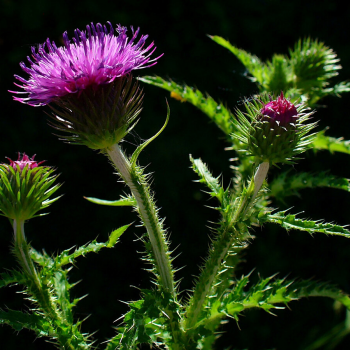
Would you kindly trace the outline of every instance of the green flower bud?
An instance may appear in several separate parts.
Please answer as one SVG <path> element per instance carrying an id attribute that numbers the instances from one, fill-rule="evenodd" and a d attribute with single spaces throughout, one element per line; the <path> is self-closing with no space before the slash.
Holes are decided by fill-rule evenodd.
<path id="1" fill-rule="evenodd" d="M 0 164 L 0 214 L 14 220 L 23 221 L 39 215 L 35 215 L 38 211 L 47 207 L 59 198 L 49 199 L 49 197 L 60 187 L 60 183 L 52 186 L 58 175 L 53 175 L 54 169 L 47 166 L 41 166 L 43 162 L 38 162 L 34 161 L 34 156 L 30 159 L 24 152 L 22 159 L 19 153 L 18 161 L 13 161 L 9 158 L 10 164 Z"/>
<path id="2" fill-rule="evenodd" d="M 244 102 L 246 114 L 237 109 L 237 120 L 234 121 L 237 131 L 233 136 L 242 142 L 242 149 L 247 155 L 254 156 L 258 163 L 268 162 L 272 165 L 279 163 L 293 163 L 293 159 L 296 155 L 305 151 L 314 138 L 314 134 L 308 134 L 316 125 L 316 123 L 303 124 L 309 120 L 313 112 L 309 113 L 305 113 L 306 109 L 303 104 L 295 105 L 285 98 L 282 93 L 275 101 L 266 95 L 262 95 L 259 99 Z"/>

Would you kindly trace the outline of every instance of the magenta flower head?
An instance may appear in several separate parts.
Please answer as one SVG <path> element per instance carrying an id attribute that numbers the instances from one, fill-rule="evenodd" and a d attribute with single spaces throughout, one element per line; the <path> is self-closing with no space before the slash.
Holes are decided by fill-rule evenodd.
<path id="1" fill-rule="evenodd" d="M 59 198 L 48 199 L 60 186 L 59 184 L 53 185 L 58 175 L 53 175 L 54 169 L 50 167 L 41 165 L 44 161 L 38 162 L 34 161 L 34 156 L 30 159 L 24 152 L 21 159 L 20 153 L 17 161 L 13 161 L 9 159 L 10 164 L 0 164 L 0 214 L 11 219 L 24 221 L 36 216 L 38 211 L 47 207 Z"/>
<path id="2" fill-rule="evenodd" d="M 104 149 L 120 141 L 134 125 L 135 120 L 140 112 L 143 96 L 137 84 L 132 81 L 131 71 L 155 65 L 159 57 L 150 59 L 155 49 L 153 42 L 145 48 L 145 42 L 148 36 L 142 36 L 137 40 L 139 28 L 135 32 L 131 26 L 131 39 L 127 35 L 127 28 L 118 25 L 115 33 L 111 24 L 107 22 L 109 27 L 91 24 L 86 26 L 86 31 L 75 30 L 73 40 L 69 39 L 67 32 L 63 34 L 64 47 L 58 47 L 48 39 L 36 50 L 32 46 L 32 58 L 28 57 L 29 68 L 23 62 L 19 65 L 29 76 L 28 80 L 21 77 L 15 76 L 23 85 L 15 84 L 25 90 L 14 94 L 25 94 L 26 97 L 13 97 L 17 101 L 34 106 L 50 105 L 53 111 L 55 121 L 51 124 L 58 130 L 68 132 L 67 140 L 75 143 L 84 144 L 94 149 Z"/>
<path id="3" fill-rule="evenodd" d="M 268 95 L 264 94 L 250 101 L 245 101 L 244 103 L 246 110 L 245 114 L 238 110 L 236 114 L 237 118 L 234 122 L 237 132 L 233 133 L 233 137 L 241 141 L 243 151 L 249 155 L 254 156 L 257 163 L 268 162 L 271 164 L 284 163 L 293 163 L 292 159 L 297 155 L 305 151 L 314 138 L 314 134 L 308 134 L 316 125 L 316 123 L 305 123 L 313 113 L 305 113 L 306 109 L 303 104 L 295 105 L 285 98 L 282 91 L 281 95 L 275 99 Z"/>
<path id="4" fill-rule="evenodd" d="M 46 161 L 42 161 L 38 162 L 34 160 L 35 156 L 34 154 L 31 159 L 24 153 L 23 153 L 22 159 L 20 153 L 18 153 L 18 160 L 16 161 L 14 161 L 7 157 L 10 163 L 10 166 L 14 168 L 15 170 L 19 170 L 21 171 L 26 167 L 29 169 L 33 169 L 39 166 Z"/>
<path id="5" fill-rule="evenodd" d="M 263 115 L 262 119 L 268 120 L 272 124 L 274 123 L 281 126 L 288 127 L 288 125 L 293 124 L 295 125 L 296 122 L 299 117 L 297 109 L 294 104 L 289 101 L 283 96 L 283 91 L 281 94 L 276 100 L 273 100 L 264 105 L 260 112 L 262 116 Z"/>

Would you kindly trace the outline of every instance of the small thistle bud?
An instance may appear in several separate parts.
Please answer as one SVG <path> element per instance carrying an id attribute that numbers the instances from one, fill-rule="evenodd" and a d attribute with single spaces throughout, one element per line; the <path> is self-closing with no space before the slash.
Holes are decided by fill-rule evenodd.
<path id="1" fill-rule="evenodd" d="M 291 125 L 295 125 L 298 118 L 298 112 L 296 107 L 291 102 L 284 98 L 282 91 L 281 94 L 277 99 L 270 102 L 265 105 L 260 111 L 261 116 L 262 116 L 261 120 L 266 120 L 270 122 L 270 124 L 278 124 L 276 125 L 288 128 Z"/>
<path id="2" fill-rule="evenodd" d="M 282 91 L 281 94 L 277 99 L 273 100 L 265 95 L 260 96 L 260 99 L 255 99 L 252 101 L 245 101 L 246 113 L 237 110 L 237 119 L 235 123 L 237 131 L 233 136 L 242 142 L 242 151 L 246 151 L 249 155 L 254 156 L 258 163 L 268 162 L 273 165 L 279 163 L 293 163 L 292 159 L 297 155 L 305 151 L 307 147 L 312 141 L 314 134 L 306 135 L 315 127 L 316 123 L 302 124 L 308 120 L 313 112 L 309 113 L 304 113 L 306 109 L 303 104 L 295 105 L 285 98 Z"/>
<path id="3" fill-rule="evenodd" d="M 35 217 L 38 211 L 47 207 L 59 198 L 48 199 L 60 186 L 59 184 L 52 186 L 58 175 L 52 175 L 54 169 L 50 167 L 41 165 L 44 161 L 38 162 L 34 160 L 35 155 L 30 159 L 24 152 L 22 159 L 19 153 L 17 162 L 9 159 L 10 164 L 0 164 L 0 211 L 2 215 L 14 220 L 23 221 Z"/>

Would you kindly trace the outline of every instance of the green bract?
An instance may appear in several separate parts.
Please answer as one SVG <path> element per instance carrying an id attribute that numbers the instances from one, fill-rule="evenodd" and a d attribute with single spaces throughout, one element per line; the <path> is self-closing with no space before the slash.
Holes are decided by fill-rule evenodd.
<path id="1" fill-rule="evenodd" d="M 241 143 L 239 151 L 245 152 L 247 156 L 254 156 L 257 163 L 268 162 L 273 165 L 279 163 L 293 163 L 293 158 L 306 150 L 308 145 L 313 141 L 315 134 L 308 134 L 315 127 L 317 123 L 306 123 L 314 112 L 305 113 L 306 109 L 304 104 L 295 106 L 283 97 L 283 93 L 276 100 L 272 100 L 267 94 L 260 95 L 251 100 L 245 100 L 244 105 L 246 113 L 236 109 L 236 117 L 233 121 L 236 131 L 231 135 Z M 294 109 L 296 114 L 291 117 L 290 113 L 290 109 Z"/>
<path id="2" fill-rule="evenodd" d="M 54 113 L 51 125 L 56 129 L 67 134 L 61 137 L 71 143 L 80 144 L 85 145 L 92 149 L 105 149 L 118 143 L 127 135 L 137 122 L 137 118 L 142 109 L 143 93 L 139 88 L 137 82 L 133 84 L 132 76 L 130 74 L 121 78 L 115 79 L 112 83 L 99 86 L 97 89 L 90 87 L 75 94 L 71 94 L 56 100 L 54 104 L 57 108 L 50 104 L 50 106 Z"/>
<path id="3" fill-rule="evenodd" d="M 5 164 L 0 164 L 0 211 L 2 215 L 15 220 L 27 220 L 35 216 L 38 211 L 47 207 L 59 198 L 48 199 L 60 186 L 60 184 L 53 185 L 58 175 L 53 175 L 54 169 L 46 166 L 38 166 L 32 169 L 27 165 L 21 170 L 19 165 L 13 166 Z"/>

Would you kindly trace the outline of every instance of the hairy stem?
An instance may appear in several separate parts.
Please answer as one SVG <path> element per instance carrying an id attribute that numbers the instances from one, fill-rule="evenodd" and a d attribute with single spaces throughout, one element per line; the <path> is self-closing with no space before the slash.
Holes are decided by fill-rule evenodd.
<path id="1" fill-rule="evenodd" d="M 88 345 L 86 344 L 85 340 L 76 327 L 71 325 L 67 320 L 63 318 L 60 311 L 57 307 L 51 296 L 49 287 L 45 283 L 37 272 L 30 255 L 28 242 L 27 244 L 24 231 L 24 220 L 13 220 L 14 238 L 14 251 L 19 263 L 22 268 L 24 273 L 28 279 L 28 290 L 35 298 L 44 314 L 46 319 L 50 322 L 57 332 L 56 336 L 62 350 L 88 349 Z"/>
<path id="2" fill-rule="evenodd" d="M 37 272 L 32 260 L 30 256 L 29 247 L 27 243 L 25 238 L 24 227 L 24 220 L 14 220 L 13 224 L 14 234 L 14 250 L 19 262 L 25 274 L 33 284 L 31 292 L 35 295 L 43 310 L 50 318 L 56 318 L 56 315 L 54 311 L 55 308 L 50 299 L 50 296 L 46 293 L 44 291 L 42 287 L 42 282 Z"/>
<path id="3" fill-rule="evenodd" d="M 198 321 L 200 314 L 204 307 L 211 290 L 213 289 L 213 284 L 220 270 L 223 263 L 231 250 L 240 251 L 242 248 L 240 244 L 240 238 L 242 234 L 237 224 L 242 216 L 244 216 L 250 206 L 253 202 L 263 183 L 269 168 L 269 162 L 264 162 L 259 165 L 253 181 L 251 181 L 246 193 L 242 195 L 235 211 L 224 220 L 224 228 L 222 232 L 218 234 L 218 238 L 214 242 L 208 259 L 198 280 L 193 294 L 188 305 L 186 313 L 187 317 L 185 324 L 185 329 L 189 329 L 194 327 Z"/>
<path id="4" fill-rule="evenodd" d="M 151 245 L 157 271 L 159 274 L 162 287 L 167 291 L 174 295 L 175 292 L 173 274 L 164 230 L 162 229 L 162 225 L 157 215 L 157 210 L 151 196 L 148 183 L 145 181 L 144 177 L 140 178 L 139 174 L 135 171 L 119 146 L 117 144 L 110 148 L 105 150 L 122 178 L 129 187 L 137 202 L 139 213 L 142 221 L 147 230 L 148 235 Z"/>
<path id="5" fill-rule="evenodd" d="M 229 230 L 225 230 L 214 243 L 210 255 L 198 280 L 193 294 L 190 301 L 186 312 L 187 316 L 184 329 L 189 329 L 195 326 L 209 294 L 213 286 L 213 282 L 216 278 L 223 261 L 231 249 L 236 237 L 229 232 Z"/>

